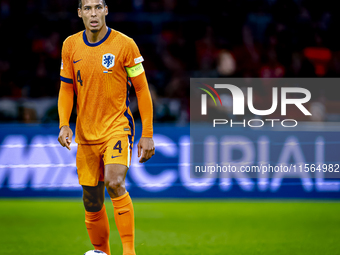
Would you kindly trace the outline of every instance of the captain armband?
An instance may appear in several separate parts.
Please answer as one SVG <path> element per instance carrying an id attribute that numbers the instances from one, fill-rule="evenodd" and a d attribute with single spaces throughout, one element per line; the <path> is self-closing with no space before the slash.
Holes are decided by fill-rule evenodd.
<path id="1" fill-rule="evenodd" d="M 144 72 L 144 69 L 142 63 L 140 63 L 132 67 L 126 67 L 126 72 L 127 70 L 128 77 L 135 77 L 139 75 Z"/>

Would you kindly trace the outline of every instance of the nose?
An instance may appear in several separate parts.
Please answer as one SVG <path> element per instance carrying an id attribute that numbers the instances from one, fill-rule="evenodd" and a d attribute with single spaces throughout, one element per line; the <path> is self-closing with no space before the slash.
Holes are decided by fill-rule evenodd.
<path id="1" fill-rule="evenodd" d="M 96 12 L 95 8 L 93 8 L 91 13 L 91 17 L 95 17 L 96 16 Z"/>

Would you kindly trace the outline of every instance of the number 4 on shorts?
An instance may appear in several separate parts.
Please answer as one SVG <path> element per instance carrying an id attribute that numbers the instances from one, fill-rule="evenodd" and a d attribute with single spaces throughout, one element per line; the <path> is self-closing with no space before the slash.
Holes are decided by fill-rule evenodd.
<path id="1" fill-rule="evenodd" d="M 118 141 L 113 148 L 113 150 L 119 150 L 119 153 L 121 153 L 122 149 L 121 144 L 121 140 L 118 140 Z"/>

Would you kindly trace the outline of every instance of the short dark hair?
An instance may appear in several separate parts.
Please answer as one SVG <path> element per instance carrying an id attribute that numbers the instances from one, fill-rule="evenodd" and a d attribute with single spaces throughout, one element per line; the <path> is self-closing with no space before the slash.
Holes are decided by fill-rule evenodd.
<path id="1" fill-rule="evenodd" d="M 81 10 L 82 6 L 82 0 L 78 0 L 78 8 L 80 8 Z M 105 0 L 102 0 L 105 8 L 106 4 Z"/>

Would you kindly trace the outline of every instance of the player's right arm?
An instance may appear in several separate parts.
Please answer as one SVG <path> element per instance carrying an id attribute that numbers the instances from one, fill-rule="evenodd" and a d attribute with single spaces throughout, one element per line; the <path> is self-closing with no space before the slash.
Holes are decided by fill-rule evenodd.
<path id="1" fill-rule="evenodd" d="M 66 43 L 67 39 L 63 45 L 62 53 L 61 76 L 60 75 L 61 80 L 61 84 L 59 94 L 58 102 L 59 124 L 60 132 L 58 138 L 59 143 L 64 147 L 66 147 L 70 150 L 70 146 L 72 139 L 73 133 L 69 125 L 69 121 L 71 114 L 73 106 L 73 98 L 74 96 L 72 66 L 69 51 L 70 53 L 70 49 Z"/>

